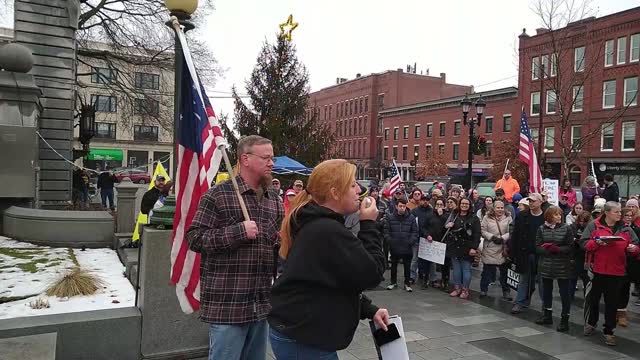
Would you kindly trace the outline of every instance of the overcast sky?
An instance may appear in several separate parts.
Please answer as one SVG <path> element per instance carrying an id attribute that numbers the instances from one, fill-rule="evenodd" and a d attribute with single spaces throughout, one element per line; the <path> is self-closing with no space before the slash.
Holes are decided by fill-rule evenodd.
<path id="1" fill-rule="evenodd" d="M 531 0 L 491 1 L 451 0 L 333 0 L 315 1 L 293 0 L 217 0 L 215 12 L 208 21 L 206 33 L 217 60 L 226 71 L 223 78 L 219 79 L 213 89 L 208 94 L 216 112 L 233 113 L 233 100 L 212 98 L 216 96 L 226 96 L 234 84 L 244 92 L 244 83 L 255 65 L 257 56 L 265 39 L 273 42 L 282 22 L 291 14 L 299 25 L 292 35 L 299 57 L 309 70 L 311 91 L 315 91 L 334 84 L 336 77 L 354 78 L 357 72 L 364 75 L 389 69 L 406 68 L 407 64 L 417 63 L 418 72 L 428 69 L 433 76 L 445 71 L 449 83 L 474 85 L 477 92 L 517 84 L 517 37 L 525 27 L 530 36 L 541 23 L 530 8 Z M 640 6 L 640 0 L 594 0 L 592 4 L 598 17 Z"/>

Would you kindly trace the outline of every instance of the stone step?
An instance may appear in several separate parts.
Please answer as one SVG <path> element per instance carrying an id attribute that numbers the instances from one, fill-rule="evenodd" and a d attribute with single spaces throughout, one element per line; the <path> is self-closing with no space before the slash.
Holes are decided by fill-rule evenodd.
<path id="1" fill-rule="evenodd" d="M 139 249 L 135 248 L 123 248 L 123 255 L 124 255 L 122 259 L 126 269 L 124 274 L 128 277 L 130 276 L 131 268 L 134 265 L 138 265 L 138 253 Z"/>
<path id="2" fill-rule="evenodd" d="M 127 276 L 130 282 L 135 289 L 136 287 L 138 278 L 138 266 L 139 265 L 135 264 L 131 266 L 130 271 L 128 276 Z"/>

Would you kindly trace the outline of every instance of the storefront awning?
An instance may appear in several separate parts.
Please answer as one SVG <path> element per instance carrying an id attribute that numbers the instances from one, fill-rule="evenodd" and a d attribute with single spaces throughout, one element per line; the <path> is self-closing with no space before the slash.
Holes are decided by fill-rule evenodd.
<path id="1" fill-rule="evenodd" d="M 120 149 L 91 149 L 89 154 L 83 159 L 88 160 L 102 160 L 111 161 L 109 160 L 122 161 L 123 159 L 123 151 Z"/>

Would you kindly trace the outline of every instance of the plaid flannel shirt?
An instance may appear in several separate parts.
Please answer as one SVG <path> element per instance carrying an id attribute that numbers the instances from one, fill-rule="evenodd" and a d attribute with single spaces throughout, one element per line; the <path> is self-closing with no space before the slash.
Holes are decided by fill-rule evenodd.
<path id="1" fill-rule="evenodd" d="M 248 186 L 241 176 L 236 176 L 239 189 L 246 204 L 251 220 L 256 222 L 259 234 L 255 240 L 248 239 L 243 224 L 244 219 L 238 198 L 230 180 L 213 187 L 202 197 L 192 223 L 186 235 L 191 250 L 201 253 L 200 274 L 200 300 L 201 304 L 200 319 L 205 322 L 219 324 L 242 324 L 266 319 L 270 309 L 270 294 L 274 269 L 274 249 L 278 239 L 278 234 L 284 215 L 284 208 L 275 190 L 267 189 L 260 203 L 255 191 Z"/>

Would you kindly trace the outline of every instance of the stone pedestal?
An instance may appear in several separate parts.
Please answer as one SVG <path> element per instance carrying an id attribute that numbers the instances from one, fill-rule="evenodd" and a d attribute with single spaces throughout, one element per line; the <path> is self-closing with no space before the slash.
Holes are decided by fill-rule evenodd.
<path id="1" fill-rule="evenodd" d="M 138 185 L 133 184 L 130 179 L 124 178 L 120 183 L 116 185 L 117 195 L 117 216 L 116 233 L 132 233 L 134 229 L 137 215 L 135 211 L 136 207 L 136 193 L 139 189 Z"/>
<path id="2" fill-rule="evenodd" d="M 143 231 L 140 263 L 139 268 L 140 274 L 139 307 L 143 315 L 141 352 L 143 359 L 176 359 L 205 357 L 208 352 L 208 325 L 198 320 L 198 313 L 187 315 L 182 312 L 177 299 L 175 287 L 170 284 L 170 270 L 171 230 L 158 230 L 150 226 L 146 226 Z"/>

